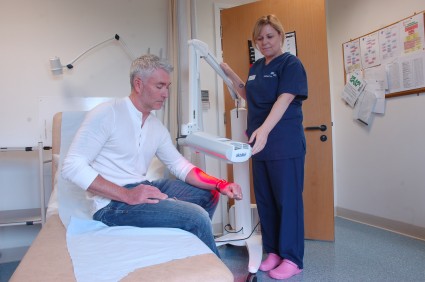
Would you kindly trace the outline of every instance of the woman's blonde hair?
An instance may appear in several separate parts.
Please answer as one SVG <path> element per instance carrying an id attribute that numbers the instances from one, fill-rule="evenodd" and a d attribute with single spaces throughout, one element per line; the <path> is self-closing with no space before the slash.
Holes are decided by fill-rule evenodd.
<path id="1" fill-rule="evenodd" d="M 281 23 L 278 18 L 274 15 L 272 14 L 268 14 L 270 15 L 263 16 L 259 18 L 255 24 L 253 29 L 252 36 L 253 45 L 256 46 L 255 42 L 260 33 L 262 28 L 266 25 L 269 25 L 275 29 L 282 37 L 282 46 L 284 45 L 285 37 L 285 32 L 283 27 Z"/>

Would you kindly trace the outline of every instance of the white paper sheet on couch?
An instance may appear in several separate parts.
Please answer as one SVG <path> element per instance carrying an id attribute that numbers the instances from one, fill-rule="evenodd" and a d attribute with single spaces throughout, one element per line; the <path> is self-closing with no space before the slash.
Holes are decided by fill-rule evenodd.
<path id="1" fill-rule="evenodd" d="M 179 229 L 171 228 L 142 228 L 123 226 L 109 227 L 100 222 L 92 220 L 80 219 L 72 217 L 67 230 L 67 244 L 74 268 L 76 280 L 80 282 L 90 281 L 118 281 L 136 269 L 139 268 L 166 262 L 173 260 L 212 252 L 201 240 L 191 233 Z"/>

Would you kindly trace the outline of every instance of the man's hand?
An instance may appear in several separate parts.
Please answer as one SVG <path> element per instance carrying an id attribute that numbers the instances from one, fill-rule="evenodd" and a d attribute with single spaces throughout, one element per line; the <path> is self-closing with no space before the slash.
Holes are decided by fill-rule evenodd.
<path id="1" fill-rule="evenodd" d="M 237 184 L 236 183 L 224 182 L 224 183 L 219 186 L 221 187 L 217 187 L 220 189 L 220 193 L 236 200 L 241 200 L 243 197 L 241 187 Z"/>
<path id="2" fill-rule="evenodd" d="M 153 204 L 157 203 L 161 200 L 167 199 L 168 197 L 169 196 L 163 193 L 156 187 L 149 185 L 141 184 L 131 189 L 128 189 L 126 203 L 130 205 L 134 205 L 146 203 Z"/>

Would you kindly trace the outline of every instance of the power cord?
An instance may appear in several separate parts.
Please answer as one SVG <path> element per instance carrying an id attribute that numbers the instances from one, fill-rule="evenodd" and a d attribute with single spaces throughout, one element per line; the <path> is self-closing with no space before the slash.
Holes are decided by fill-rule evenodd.
<path id="1" fill-rule="evenodd" d="M 242 231 L 243 229 L 243 227 L 239 230 L 238 231 L 228 230 L 227 227 L 232 227 L 230 226 L 232 225 L 228 224 L 224 226 L 224 230 L 229 233 L 238 233 Z"/>
<path id="2" fill-rule="evenodd" d="M 251 232 L 246 238 L 236 239 L 227 240 L 219 241 L 215 240 L 216 243 L 222 243 L 238 241 L 245 240 L 249 239 L 252 235 L 259 224 L 261 222 L 258 222 L 255 226 Z M 238 233 L 242 231 L 243 230 L 243 226 L 239 231 L 233 231 L 231 232 L 227 231 L 230 233 Z M 226 226 L 230 226 L 229 224 L 225 226 L 225 229 L 227 232 L 226 227 Z"/>

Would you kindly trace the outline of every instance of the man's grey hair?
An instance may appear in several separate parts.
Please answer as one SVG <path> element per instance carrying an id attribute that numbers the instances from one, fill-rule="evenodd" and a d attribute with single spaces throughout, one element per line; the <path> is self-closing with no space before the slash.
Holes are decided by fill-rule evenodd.
<path id="1" fill-rule="evenodd" d="M 141 77 L 142 81 L 146 81 L 155 70 L 160 69 L 165 71 L 170 74 L 173 70 L 173 66 L 166 61 L 167 60 L 162 59 L 155 55 L 151 54 L 147 54 L 139 57 L 132 62 L 130 70 L 130 82 L 132 90 L 133 88 L 133 81 L 135 77 Z"/>

